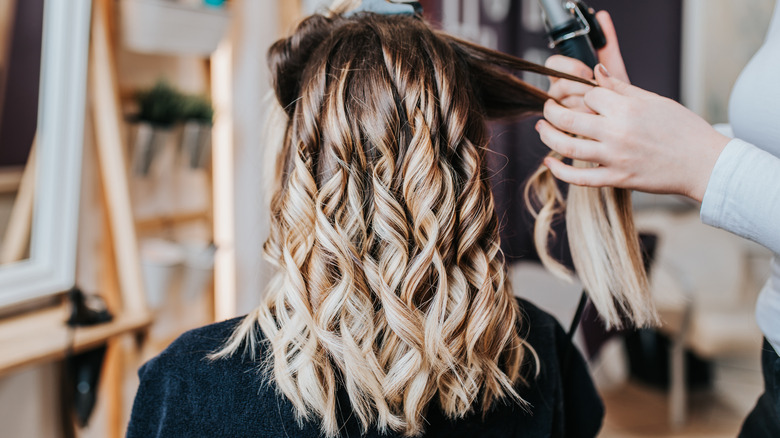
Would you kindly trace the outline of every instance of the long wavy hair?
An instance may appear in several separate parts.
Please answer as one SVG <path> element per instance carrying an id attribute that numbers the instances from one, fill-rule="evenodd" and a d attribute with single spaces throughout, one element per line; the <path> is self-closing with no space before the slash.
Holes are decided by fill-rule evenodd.
<path id="1" fill-rule="evenodd" d="M 343 7 L 330 14 L 307 17 L 289 37 L 278 41 L 269 49 L 268 58 L 274 86 L 278 150 L 271 207 L 271 233 L 264 247 L 266 257 L 277 269 L 262 304 L 245 318 L 215 359 L 243 350 L 253 357 L 262 351 L 275 386 L 292 404 L 300 421 L 315 418 L 326 436 L 338 435 L 337 391 L 346 390 L 354 414 L 364 428 L 397 431 L 409 436 L 422 434 L 426 407 L 435 398 L 446 416 L 457 419 L 476 410 L 486 413 L 494 402 L 505 398 L 524 404 L 515 389 L 529 374 L 535 355 L 520 334 L 522 318 L 507 280 L 485 156 L 489 143 L 485 120 L 539 113 L 548 95 L 515 77 L 511 71 L 527 71 L 581 80 L 435 31 L 420 16 L 384 16 L 368 13 L 345 16 Z M 562 202 L 543 182 L 535 189 L 542 204 L 552 199 L 556 210 Z M 591 292 L 620 300 L 624 291 L 604 289 Z M 625 240 L 609 234 L 605 241 L 625 246 Z M 268 343 L 261 346 L 257 325 Z M 627 297 L 632 307 L 645 304 Z M 640 270 L 626 275 L 644 278 Z M 596 271 L 610 268 L 596 263 Z"/>

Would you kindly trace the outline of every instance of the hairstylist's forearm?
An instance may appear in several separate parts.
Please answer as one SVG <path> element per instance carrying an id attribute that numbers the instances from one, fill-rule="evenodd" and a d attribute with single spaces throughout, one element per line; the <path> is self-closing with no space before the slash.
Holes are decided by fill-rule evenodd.
<path id="1" fill-rule="evenodd" d="M 692 162 L 687 166 L 691 171 L 682 185 L 671 193 L 683 195 L 702 203 L 712 174 L 720 155 L 730 140 L 729 138 L 719 133 L 713 129 L 713 133 L 711 137 L 705 137 L 700 145 L 691 147 L 693 154 L 688 154 L 688 158 Z"/>

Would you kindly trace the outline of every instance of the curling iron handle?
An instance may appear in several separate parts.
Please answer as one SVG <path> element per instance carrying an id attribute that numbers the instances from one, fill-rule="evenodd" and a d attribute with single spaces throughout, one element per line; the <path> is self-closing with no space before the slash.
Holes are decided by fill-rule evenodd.
<path id="1" fill-rule="evenodd" d="M 558 44 L 557 48 L 562 55 L 580 60 L 592 69 L 598 64 L 598 60 L 595 55 L 595 51 L 587 35 L 583 35 L 563 41 Z"/>

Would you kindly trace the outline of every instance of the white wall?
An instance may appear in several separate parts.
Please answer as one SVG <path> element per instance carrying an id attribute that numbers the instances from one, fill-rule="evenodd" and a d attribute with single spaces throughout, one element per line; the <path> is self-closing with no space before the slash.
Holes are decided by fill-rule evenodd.
<path id="1" fill-rule="evenodd" d="M 271 90 L 270 78 L 266 64 L 266 50 L 278 37 L 278 7 L 276 2 L 249 0 L 237 0 L 233 2 L 234 14 L 234 25 L 232 29 L 233 53 L 233 97 L 235 193 L 235 227 L 236 283 L 237 297 L 236 314 L 244 314 L 259 304 L 263 286 L 267 281 L 269 271 L 262 259 L 262 246 L 268 233 L 268 211 L 262 185 L 264 148 L 262 128 L 267 106 L 265 100 Z"/>
<path id="2" fill-rule="evenodd" d="M 766 34 L 776 0 L 685 0 L 683 22 L 682 84 L 682 103 L 712 123 L 722 123 L 728 121 L 727 107 L 730 94 L 738 75 L 763 42 Z"/>

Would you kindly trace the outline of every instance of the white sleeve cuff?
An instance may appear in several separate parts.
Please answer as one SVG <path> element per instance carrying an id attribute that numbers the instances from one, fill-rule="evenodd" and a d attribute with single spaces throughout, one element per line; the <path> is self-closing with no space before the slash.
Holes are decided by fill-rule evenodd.
<path id="1" fill-rule="evenodd" d="M 723 228 L 720 224 L 722 224 L 726 215 L 723 208 L 726 201 L 726 197 L 728 193 L 728 186 L 735 172 L 736 163 L 738 164 L 741 156 L 745 153 L 745 144 L 733 138 L 722 151 L 717 160 L 712 172 L 703 198 L 700 212 L 700 216 L 703 223 L 716 227 Z"/>

